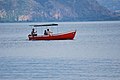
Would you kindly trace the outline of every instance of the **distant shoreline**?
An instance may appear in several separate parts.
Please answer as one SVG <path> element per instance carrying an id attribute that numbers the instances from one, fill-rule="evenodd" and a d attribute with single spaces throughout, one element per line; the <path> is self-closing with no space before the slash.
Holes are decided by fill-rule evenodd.
<path id="1" fill-rule="evenodd" d="M 12 22 L 0 22 L 1 23 L 57 23 L 66 22 L 64 23 L 71 22 L 119 22 L 120 20 L 99 20 L 95 21 L 45 21 L 47 22 L 43 21 L 42 22 L 38 21 L 37 22 L 31 21 L 24 21 L 22 22 L 23 21 L 18 22 L 20 21 Z"/>
<path id="2" fill-rule="evenodd" d="M 67 24 L 65 25 L 69 24 L 73 25 L 71 24 L 80 24 L 78 25 L 85 24 L 97 24 L 101 25 L 105 23 L 107 24 L 118 23 L 119 25 L 120 21 L 83 21 L 81 22 L 19 22 L 9 23 L 11 22 L 7 23 L 0 23 L 1 27 L 3 25 L 12 25 L 10 26 L 15 25 L 36 25 L 41 24 L 39 25 L 44 24 L 58 24 L 58 26 L 62 26 L 62 24 Z"/>

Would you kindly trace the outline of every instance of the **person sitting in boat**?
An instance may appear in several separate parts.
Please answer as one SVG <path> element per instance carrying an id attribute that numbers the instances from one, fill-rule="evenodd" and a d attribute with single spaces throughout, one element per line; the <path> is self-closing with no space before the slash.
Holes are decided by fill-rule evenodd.
<path id="1" fill-rule="evenodd" d="M 44 35 L 48 35 L 46 29 L 44 32 Z"/>
<path id="2" fill-rule="evenodd" d="M 37 36 L 37 30 L 36 32 L 34 28 L 33 27 L 31 34 L 31 36 Z"/>
<path id="3" fill-rule="evenodd" d="M 49 35 L 52 35 L 53 31 L 52 33 L 48 28 L 46 32 L 48 36 Z"/>

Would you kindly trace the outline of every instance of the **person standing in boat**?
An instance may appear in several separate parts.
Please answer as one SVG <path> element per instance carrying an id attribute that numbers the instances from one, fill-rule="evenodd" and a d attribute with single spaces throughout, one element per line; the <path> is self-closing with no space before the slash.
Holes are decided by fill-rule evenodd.
<path id="1" fill-rule="evenodd" d="M 37 31 L 35 31 L 34 27 L 31 32 L 31 36 L 37 36 Z"/>
<path id="2" fill-rule="evenodd" d="M 46 32 L 48 36 L 49 35 L 52 35 L 53 31 L 52 33 L 48 28 Z"/>

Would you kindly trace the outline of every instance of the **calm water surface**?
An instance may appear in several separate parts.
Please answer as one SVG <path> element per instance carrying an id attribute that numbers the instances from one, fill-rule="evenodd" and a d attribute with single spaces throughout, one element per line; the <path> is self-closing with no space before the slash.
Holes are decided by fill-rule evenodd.
<path id="1" fill-rule="evenodd" d="M 111 22 L 75 22 L 69 23 L 71 22 L 63 23 L 57 23 L 59 24 L 58 28 L 55 27 L 49 28 L 55 33 L 65 32 L 73 30 L 77 30 L 77 33 L 74 40 L 42 41 L 29 41 L 27 37 L 27 36 L 30 32 L 32 28 L 28 25 L 35 24 L 42 24 L 40 23 L 0 23 L 0 80 L 119 80 L 120 78 L 120 23 L 119 21 L 113 22 L 115 21 Z M 44 27 L 42 28 L 36 28 L 38 34 L 43 34 Z"/>

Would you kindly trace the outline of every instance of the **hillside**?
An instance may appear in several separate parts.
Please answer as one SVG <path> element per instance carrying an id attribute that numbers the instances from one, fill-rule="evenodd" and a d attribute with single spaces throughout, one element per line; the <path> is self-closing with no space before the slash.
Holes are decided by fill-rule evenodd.
<path id="1" fill-rule="evenodd" d="M 0 0 L 0 22 L 24 22 L 28 21 L 33 22 L 45 21 L 43 22 L 54 21 L 88 21 L 105 20 L 118 20 L 118 16 L 114 15 L 111 11 L 104 7 L 100 5 L 99 4 L 97 1 L 93 0 Z"/>
<path id="2" fill-rule="evenodd" d="M 97 0 L 100 4 L 101 5 L 107 8 L 108 8 L 108 9 L 113 11 L 120 10 L 120 0 L 108 0 L 110 1 L 106 0 Z"/>
<path id="3" fill-rule="evenodd" d="M 108 0 L 110 1 L 106 0 L 96 0 L 100 3 L 99 4 L 103 6 L 114 13 L 119 19 L 120 21 L 120 0 Z"/>

